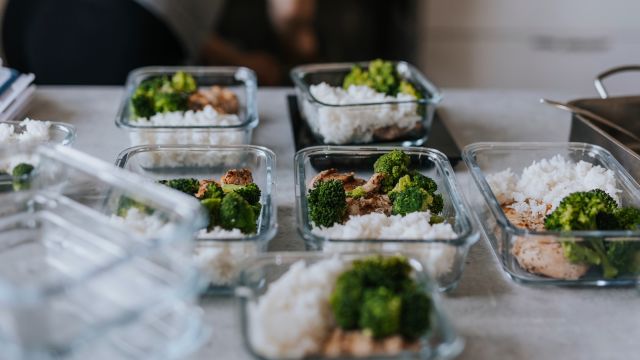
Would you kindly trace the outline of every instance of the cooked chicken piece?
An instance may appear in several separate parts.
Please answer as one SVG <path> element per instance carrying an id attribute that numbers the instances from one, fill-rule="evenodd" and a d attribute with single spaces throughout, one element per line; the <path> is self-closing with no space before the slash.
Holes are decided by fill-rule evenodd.
<path id="1" fill-rule="evenodd" d="M 512 248 L 512 252 L 521 267 L 529 272 L 546 276 L 553 278 L 572 280 L 582 277 L 589 269 L 589 265 L 574 264 L 565 258 L 561 244 L 552 238 L 543 237 L 541 238 L 530 238 L 518 237 L 515 241 Z"/>
<path id="2" fill-rule="evenodd" d="M 237 96 L 235 93 L 225 88 L 218 86 L 214 86 L 209 89 L 202 89 L 190 95 L 188 101 L 188 105 L 191 110 L 202 110 L 205 106 L 210 105 L 219 113 L 226 114 L 237 114 L 239 110 L 239 104 Z"/>
<path id="3" fill-rule="evenodd" d="M 201 198 L 204 196 L 207 189 L 207 186 L 212 183 L 215 183 L 219 185 L 219 184 L 216 180 L 212 179 L 208 180 L 200 180 L 199 182 L 199 186 L 200 184 L 197 194 L 196 192 L 196 196 L 197 198 Z"/>
<path id="4" fill-rule="evenodd" d="M 368 193 L 375 192 L 377 192 L 380 188 L 384 179 L 384 174 L 382 173 L 374 173 L 371 177 L 362 187 L 363 190 Z"/>
<path id="5" fill-rule="evenodd" d="M 233 169 L 229 170 L 222 176 L 221 180 L 222 184 L 245 185 L 247 185 L 253 182 L 252 174 L 250 170 L 245 168 L 246 169 Z"/>
<path id="6" fill-rule="evenodd" d="M 530 211 L 523 212 L 519 212 L 509 206 L 509 204 L 502 204 L 501 207 L 505 214 L 507 218 L 514 226 L 530 230 L 537 231 L 545 231 L 544 224 L 545 215 L 541 213 L 533 215 Z"/>
<path id="7" fill-rule="evenodd" d="M 317 174 L 310 182 L 309 187 L 310 189 L 314 188 L 316 183 L 320 181 L 334 180 L 338 180 L 342 182 L 346 192 L 354 189 L 356 187 L 365 184 L 366 181 L 363 179 L 355 177 L 355 172 L 345 173 L 340 173 L 334 168 L 330 168 L 332 169 L 325 170 Z"/>
<path id="8" fill-rule="evenodd" d="M 370 194 L 366 196 L 358 198 L 347 197 L 347 213 L 349 216 L 354 215 L 363 215 L 375 212 L 384 214 L 388 216 L 391 215 L 392 203 L 387 195 L 375 194 Z"/>
<path id="9" fill-rule="evenodd" d="M 393 336 L 378 340 L 374 339 L 371 335 L 367 335 L 361 331 L 345 331 L 335 328 L 323 346 L 322 355 L 330 358 L 347 356 L 362 357 L 371 356 L 377 354 L 388 356 L 396 355 L 405 350 L 419 350 L 416 342 L 405 342 L 401 336 Z"/>

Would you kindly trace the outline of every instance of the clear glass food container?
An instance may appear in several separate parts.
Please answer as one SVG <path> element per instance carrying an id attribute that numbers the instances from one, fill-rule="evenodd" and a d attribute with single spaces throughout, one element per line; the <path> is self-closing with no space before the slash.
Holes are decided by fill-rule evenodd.
<path id="1" fill-rule="evenodd" d="M 178 247 L 168 246 L 139 235 L 119 225 L 103 214 L 80 204 L 48 187 L 38 191 L 17 192 L 3 195 L 0 207 L 0 358 L 55 359 L 71 356 L 81 347 L 94 347 L 111 329 L 137 326 L 148 310 L 164 303 L 182 302 L 192 305 L 201 288 L 202 280 L 200 274 L 183 252 L 174 251 Z M 169 239 L 176 243 L 186 243 L 188 239 L 178 232 Z M 141 338 L 152 333 L 140 333 Z"/>
<path id="2" fill-rule="evenodd" d="M 219 238 L 203 230 L 198 232 L 194 258 L 209 281 L 208 294 L 229 294 L 237 274 L 239 264 L 246 258 L 266 251 L 268 243 L 276 234 L 277 218 L 277 209 L 275 201 L 276 170 L 276 158 L 272 151 L 263 147 L 248 145 L 221 147 L 217 146 L 187 145 L 177 146 L 148 145 L 129 148 L 121 152 L 116 163 L 121 167 L 155 181 L 166 179 L 190 177 L 200 179 L 220 178 L 229 169 L 247 168 L 252 172 L 253 180 L 261 190 L 262 211 L 258 221 L 258 229 L 256 234 L 237 238 Z"/>
<path id="3" fill-rule="evenodd" d="M 53 144 L 70 145 L 74 142 L 76 135 L 76 131 L 75 127 L 69 124 L 60 122 L 50 122 L 49 133 L 49 138 L 45 143 Z M 5 121 L 0 121 L 0 124 L 4 124 L 9 125 L 14 127 L 14 133 L 21 134 L 26 131 L 26 126 L 21 125 L 21 121 L 15 120 L 9 120 Z"/>
<path id="4" fill-rule="evenodd" d="M 307 266 L 335 257 L 347 264 L 354 260 L 373 255 L 369 253 L 357 253 L 327 254 L 308 252 L 271 252 L 251 259 L 245 263 L 245 267 L 240 274 L 236 294 L 239 303 L 243 338 L 249 352 L 256 358 L 265 360 L 272 358 L 263 354 L 256 338 L 261 335 L 257 332 L 269 325 L 257 324 L 255 314 L 258 303 L 273 283 L 277 281 L 296 263 L 303 262 Z M 406 254 L 413 269 L 413 276 L 419 286 L 427 292 L 432 300 L 431 323 L 430 330 L 418 340 L 419 346 L 415 351 L 405 350 L 395 356 L 378 356 L 358 357 L 364 359 L 450 359 L 455 357 L 463 350 L 464 342 L 456 333 L 442 309 L 437 291 L 437 286 L 428 274 L 423 264 L 411 255 Z M 298 291 L 294 296 L 302 296 L 306 293 L 306 302 L 314 303 L 308 297 L 314 293 L 310 291 L 306 292 Z M 288 325 L 278 318 L 273 318 L 276 332 L 278 326 L 287 327 Z M 382 253 L 383 257 L 397 254 Z M 308 311 L 308 307 L 301 307 L 297 309 Z M 312 358 L 324 359 L 324 357 L 312 356 Z M 276 357 L 282 359 L 286 357 Z"/>
<path id="5" fill-rule="evenodd" d="M 443 195 L 444 205 L 442 216 L 451 224 L 456 236 L 451 239 L 354 239 L 346 240 L 319 236 L 313 232 L 308 215 L 307 204 L 308 185 L 312 178 L 320 172 L 330 168 L 335 168 L 340 172 L 354 172 L 357 177 L 368 179 L 373 173 L 373 165 L 376 159 L 394 149 L 390 147 L 347 147 L 319 146 L 303 149 L 297 153 L 295 159 L 296 206 L 297 226 L 305 241 L 306 250 L 319 250 L 327 252 L 380 251 L 399 251 L 409 253 L 423 262 L 431 274 L 437 281 L 441 290 L 449 290 L 456 286 L 462 274 L 469 248 L 478 240 L 479 234 L 473 227 L 470 213 L 456 183 L 454 172 L 445 155 L 435 149 L 421 148 L 396 148 L 404 151 L 411 159 L 411 168 L 433 179 L 438 184 L 438 192 Z"/>
<path id="6" fill-rule="evenodd" d="M 409 63 L 398 61 L 394 65 L 401 78 L 410 82 L 424 97 L 420 99 L 406 100 L 393 100 L 374 102 L 365 102 L 357 104 L 339 104 L 320 101 L 312 92 L 311 87 L 322 83 L 342 88 L 343 79 L 355 64 L 367 69 L 368 62 L 354 63 L 335 63 L 304 65 L 294 68 L 291 72 L 291 78 L 295 86 L 298 103 L 302 118 L 306 121 L 318 143 L 339 145 L 358 144 L 395 144 L 407 146 L 424 144 L 428 138 L 436 107 L 441 100 L 440 91 L 421 73 Z"/>
<path id="7" fill-rule="evenodd" d="M 613 278 L 605 278 L 600 270 L 592 266 L 587 273 L 577 279 L 553 278 L 535 274 L 527 271 L 520 265 L 514 251 L 527 248 L 536 249 L 539 243 L 556 247 L 563 242 L 577 242 L 595 240 L 601 240 L 605 243 L 616 241 L 640 241 L 640 231 L 572 231 L 568 232 L 550 231 L 533 231 L 518 227 L 508 220 L 487 180 L 488 175 L 500 172 L 509 168 L 517 175 L 521 174 L 523 169 L 542 159 L 549 159 L 556 155 L 560 155 L 567 159 L 575 162 L 584 161 L 604 168 L 613 172 L 619 189 L 620 206 L 629 206 L 640 207 L 640 186 L 608 151 L 598 146 L 582 143 L 477 143 L 466 146 L 463 152 L 463 157 L 478 188 L 469 190 L 468 199 L 494 251 L 507 275 L 515 281 L 528 284 L 568 285 L 589 286 L 625 286 L 634 285 L 638 274 L 626 274 Z M 558 254 L 564 253 L 560 247 Z"/>
<path id="8" fill-rule="evenodd" d="M 253 130 L 259 123 L 256 100 L 257 92 L 257 82 L 255 74 L 252 70 L 242 67 L 199 67 L 188 66 L 184 67 L 145 67 L 136 69 L 129 74 L 125 87 L 125 93 L 116 118 L 116 125 L 127 132 L 132 146 L 147 144 L 162 144 L 166 145 L 177 144 L 228 145 L 251 144 Z M 199 88 L 210 87 L 215 85 L 227 88 L 236 94 L 239 102 L 239 123 L 235 125 L 207 126 L 154 126 L 137 124 L 130 111 L 130 99 L 136 88 L 142 81 L 151 77 L 166 75 L 172 75 L 178 71 L 183 71 L 193 76 Z"/>

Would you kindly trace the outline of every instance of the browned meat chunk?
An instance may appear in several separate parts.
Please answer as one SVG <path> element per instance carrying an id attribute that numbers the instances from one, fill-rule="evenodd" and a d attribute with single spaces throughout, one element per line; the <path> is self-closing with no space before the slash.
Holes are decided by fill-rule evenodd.
<path id="1" fill-rule="evenodd" d="M 554 278 L 572 280 L 582 277 L 588 271 L 589 265 L 575 264 L 566 259 L 560 243 L 552 238 L 540 237 L 536 238 L 530 237 L 528 238 L 520 237 L 515 240 L 512 248 L 512 252 L 521 267 L 529 272 Z"/>
<path id="2" fill-rule="evenodd" d="M 384 214 L 388 216 L 391 215 L 392 203 L 387 195 L 375 194 L 369 194 L 368 196 L 357 198 L 347 198 L 347 212 L 349 216 L 354 215 L 364 215 L 375 212 Z"/>
<path id="3" fill-rule="evenodd" d="M 239 110 L 239 104 L 237 96 L 235 93 L 225 88 L 218 86 L 214 86 L 209 89 L 201 89 L 189 96 L 188 103 L 189 109 L 194 110 L 202 110 L 205 106 L 210 105 L 219 113 L 226 114 L 237 114 Z"/>
<path id="4" fill-rule="evenodd" d="M 501 207 L 507 218 L 514 226 L 530 230 L 537 231 L 544 231 L 544 218 L 545 218 L 544 214 L 538 214 L 534 215 L 529 211 L 523 212 L 519 212 L 512 208 L 507 205 L 509 204 L 502 204 Z"/>
<path id="5" fill-rule="evenodd" d="M 396 355 L 405 350 L 413 351 L 417 351 L 419 347 L 416 342 L 407 342 L 400 336 L 392 336 L 377 340 L 361 331 L 345 331 L 335 328 L 325 343 L 322 350 L 322 355 L 330 358 L 335 357 L 365 357 L 377 354 L 388 356 Z"/>
<path id="6" fill-rule="evenodd" d="M 207 189 L 207 186 L 212 183 L 217 183 L 219 186 L 219 184 L 216 180 L 212 179 L 208 180 L 200 180 L 199 182 L 199 186 L 200 184 L 197 194 L 196 192 L 196 196 L 197 198 L 201 198 L 204 196 Z"/>
<path id="7" fill-rule="evenodd" d="M 322 181 L 334 180 L 338 180 L 342 182 L 346 192 L 354 189 L 356 187 L 365 184 L 365 180 L 360 178 L 355 177 L 355 172 L 345 173 L 340 173 L 334 168 L 330 168 L 332 169 L 325 170 L 316 175 L 310 182 L 309 187 L 310 189 L 314 188 L 316 183 Z"/>
<path id="8" fill-rule="evenodd" d="M 224 174 L 221 179 L 222 184 L 245 185 L 249 185 L 247 184 L 253 183 L 252 172 L 248 169 L 231 169 Z"/>
<path id="9" fill-rule="evenodd" d="M 384 179 L 384 174 L 382 173 L 374 173 L 371 177 L 362 187 L 363 190 L 368 193 L 377 192 L 380 188 Z"/>

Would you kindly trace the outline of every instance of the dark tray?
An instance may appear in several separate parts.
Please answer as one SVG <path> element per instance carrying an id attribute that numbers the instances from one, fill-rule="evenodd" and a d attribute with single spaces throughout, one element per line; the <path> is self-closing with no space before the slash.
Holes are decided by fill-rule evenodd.
<path id="1" fill-rule="evenodd" d="M 437 111 L 436 112 L 433 119 L 430 133 L 426 143 L 421 146 L 435 149 L 440 151 L 446 155 L 452 165 L 455 166 L 461 159 L 461 154 L 460 150 L 453 139 L 450 133 L 442 121 Z M 296 96 L 290 93 L 287 97 L 289 111 L 296 151 L 312 146 L 323 145 L 315 139 L 305 121 L 301 118 Z M 381 143 L 375 144 L 367 144 L 373 146 L 382 146 L 390 144 Z"/>

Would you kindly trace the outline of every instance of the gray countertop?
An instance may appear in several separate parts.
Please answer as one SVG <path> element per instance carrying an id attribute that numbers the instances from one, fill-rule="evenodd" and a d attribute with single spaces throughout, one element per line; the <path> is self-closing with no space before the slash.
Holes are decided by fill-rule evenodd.
<path id="1" fill-rule="evenodd" d="M 460 359 L 640 359 L 640 298 L 634 289 L 602 289 L 523 286 L 515 283 L 504 276 L 486 240 L 482 239 L 471 249 L 459 287 L 443 296 L 446 309 L 458 331 L 465 339 L 467 345 Z M 554 94 L 529 91 L 505 91 L 445 89 L 441 116 L 460 147 L 478 141 L 567 141 L 570 123 L 568 114 L 537 104 L 541 95 L 561 100 L 577 99 L 577 94 Z M 74 147 L 112 163 L 119 152 L 129 146 L 125 133 L 115 127 L 114 120 L 122 95 L 122 89 L 114 87 L 39 87 L 28 115 L 34 118 L 69 122 L 78 128 L 78 138 Z M 294 148 L 285 97 L 292 89 L 267 88 L 260 90 L 258 95 L 260 123 L 254 134 L 254 143 L 268 147 L 277 154 L 278 200 L 278 233 L 270 246 L 271 250 L 303 250 L 303 243 L 295 228 L 293 180 L 293 164 Z M 196 355 L 195 359 L 247 359 L 250 355 L 244 350 L 240 333 L 237 309 L 232 299 L 208 299 L 201 302 L 206 314 L 206 321 L 213 331 L 210 340 Z M 463 164 L 456 169 L 459 182 L 465 191 L 473 191 Z"/>

